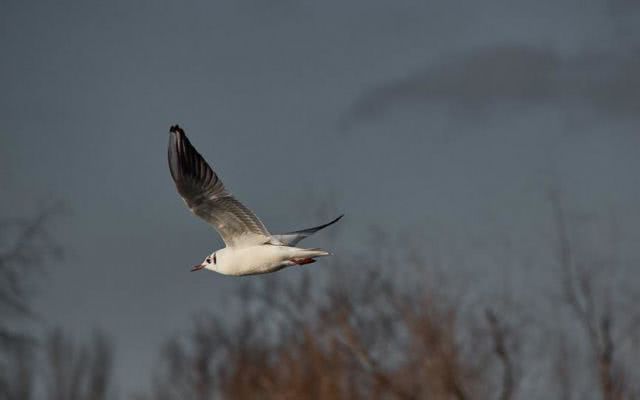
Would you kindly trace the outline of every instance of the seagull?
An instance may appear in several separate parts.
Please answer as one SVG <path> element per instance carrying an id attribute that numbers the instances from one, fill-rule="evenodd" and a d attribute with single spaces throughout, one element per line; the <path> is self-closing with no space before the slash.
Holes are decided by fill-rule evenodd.
<path id="1" fill-rule="evenodd" d="M 168 159 L 170 172 L 178 192 L 190 210 L 196 215 L 212 225 L 217 230 L 226 246 L 210 254 L 199 264 L 194 266 L 191 271 L 206 269 L 226 275 L 239 276 L 269 273 L 294 265 L 304 265 L 316 262 L 316 258 L 331 255 L 321 248 L 301 248 L 296 246 L 300 241 L 340 220 L 342 215 L 323 225 L 283 234 L 271 235 L 259 218 L 228 191 L 218 176 L 206 161 L 191 144 L 184 131 L 177 125 L 173 125 L 169 132 Z"/>

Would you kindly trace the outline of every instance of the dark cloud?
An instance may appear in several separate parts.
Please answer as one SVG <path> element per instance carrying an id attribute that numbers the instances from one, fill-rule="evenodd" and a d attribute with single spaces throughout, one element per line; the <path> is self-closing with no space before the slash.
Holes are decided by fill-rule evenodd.
<path id="1" fill-rule="evenodd" d="M 640 3 L 635 0 L 608 0 L 605 4 L 612 23 L 616 26 L 616 28 L 623 31 L 618 33 L 625 33 L 624 30 L 635 30 L 637 33 L 638 25 L 638 19 L 640 16 Z"/>
<path id="2" fill-rule="evenodd" d="M 383 114 L 396 106 L 441 103 L 451 107 L 467 110 L 487 110 L 494 106 L 507 103 L 518 103 L 525 105 L 577 106 L 586 110 L 594 110 L 613 115 L 637 118 L 640 114 L 640 51 L 595 51 L 566 55 L 550 48 L 521 45 L 505 45 L 484 48 L 450 58 L 446 61 L 401 78 L 384 83 L 363 92 L 352 105 L 344 117 L 347 123 L 363 121 Z"/>

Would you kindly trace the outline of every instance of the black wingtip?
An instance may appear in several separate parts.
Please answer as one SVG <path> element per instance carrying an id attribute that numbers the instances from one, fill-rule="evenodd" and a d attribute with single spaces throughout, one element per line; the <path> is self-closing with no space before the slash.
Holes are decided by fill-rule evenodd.
<path id="1" fill-rule="evenodd" d="M 179 125 L 175 124 L 177 125 L 172 125 L 170 128 L 170 133 L 183 134 L 184 134 L 184 131 Z"/>
<path id="2" fill-rule="evenodd" d="M 315 228 L 313 228 L 319 230 L 327 227 L 337 222 L 344 217 L 344 214 L 342 214 L 338 216 L 338 217 L 331 221 Z"/>

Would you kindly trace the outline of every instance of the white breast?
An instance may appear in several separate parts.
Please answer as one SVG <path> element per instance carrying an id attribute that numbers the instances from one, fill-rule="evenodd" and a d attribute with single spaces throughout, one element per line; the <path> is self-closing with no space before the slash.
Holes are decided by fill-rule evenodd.
<path id="1" fill-rule="evenodd" d="M 218 252 L 218 263 L 216 271 L 222 274 L 229 275 L 244 275 L 265 273 L 277 270 L 290 264 L 289 259 L 293 254 L 293 248 L 285 246 L 263 245 L 244 247 L 238 248 L 228 247 Z"/>

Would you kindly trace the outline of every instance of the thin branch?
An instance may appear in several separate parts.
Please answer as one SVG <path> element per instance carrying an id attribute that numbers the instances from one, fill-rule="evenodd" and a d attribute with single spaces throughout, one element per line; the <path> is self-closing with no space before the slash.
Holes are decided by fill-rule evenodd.
<path id="1" fill-rule="evenodd" d="M 503 368 L 503 373 L 501 389 L 499 400 L 509 400 L 513 398 L 515 383 L 513 361 L 506 345 L 506 333 L 505 329 L 500 323 L 496 315 L 492 310 L 489 309 L 484 312 L 489 326 L 494 346 L 494 351 L 501 363 Z"/>

